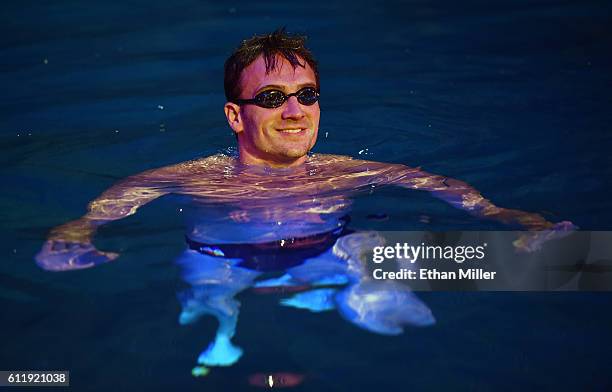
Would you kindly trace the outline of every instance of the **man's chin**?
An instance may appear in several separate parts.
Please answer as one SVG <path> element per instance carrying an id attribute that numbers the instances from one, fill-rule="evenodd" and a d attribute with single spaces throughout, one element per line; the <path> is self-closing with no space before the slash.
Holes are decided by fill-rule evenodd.
<path id="1" fill-rule="evenodd" d="M 267 162 L 270 166 L 276 167 L 293 166 L 302 164 L 306 160 L 309 150 L 303 149 L 294 149 L 290 150 L 285 150 L 281 152 L 268 157 Z"/>
<path id="2" fill-rule="evenodd" d="M 299 149 L 301 150 L 290 150 L 286 152 L 283 155 L 289 160 L 295 160 L 304 157 L 308 154 L 309 150 L 303 149 Z"/>
<path id="3" fill-rule="evenodd" d="M 298 143 L 288 143 L 280 144 L 276 146 L 276 155 L 278 159 L 291 161 L 298 159 L 307 155 L 311 148 L 311 143 L 304 142 Z"/>

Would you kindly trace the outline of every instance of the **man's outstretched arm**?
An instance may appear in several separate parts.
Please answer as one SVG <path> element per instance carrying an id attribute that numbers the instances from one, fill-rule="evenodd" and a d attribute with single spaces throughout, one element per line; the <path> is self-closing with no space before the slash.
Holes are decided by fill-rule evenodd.
<path id="1" fill-rule="evenodd" d="M 118 257 L 117 253 L 102 252 L 93 247 L 92 241 L 98 227 L 109 222 L 127 217 L 135 213 L 138 208 L 169 192 L 171 184 L 163 179 L 172 171 L 172 167 L 168 167 L 145 172 L 124 179 L 107 190 L 89 204 L 87 213 L 79 219 L 65 223 L 52 229 L 40 252 L 36 256 L 36 262 L 43 269 L 57 271 L 88 268 L 103 263 L 111 261 Z"/>
<path id="2" fill-rule="evenodd" d="M 482 196 L 479 191 L 462 181 L 425 172 L 419 169 L 399 165 L 404 173 L 396 184 L 403 187 L 429 191 L 434 196 L 452 205 L 457 208 L 462 209 L 474 216 L 481 218 L 495 220 L 508 225 L 517 225 L 527 230 L 533 231 L 554 229 L 567 230 L 574 228 L 573 224 L 567 221 L 553 224 L 537 213 L 531 213 L 519 210 L 502 208 L 495 205 L 490 201 Z"/>

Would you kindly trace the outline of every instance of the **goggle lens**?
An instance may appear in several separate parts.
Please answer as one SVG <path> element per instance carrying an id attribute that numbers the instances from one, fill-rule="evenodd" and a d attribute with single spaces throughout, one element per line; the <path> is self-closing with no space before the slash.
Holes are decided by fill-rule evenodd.
<path id="1" fill-rule="evenodd" d="M 253 104 L 265 108 L 277 108 L 281 106 L 292 96 L 296 96 L 299 103 L 303 105 L 310 106 L 316 103 L 319 98 L 319 93 L 314 87 L 305 87 L 294 93 L 290 94 L 286 94 L 279 90 L 270 90 L 264 91 L 256 95 L 253 99 L 247 100 L 239 100 L 235 103 L 244 104 Z"/>

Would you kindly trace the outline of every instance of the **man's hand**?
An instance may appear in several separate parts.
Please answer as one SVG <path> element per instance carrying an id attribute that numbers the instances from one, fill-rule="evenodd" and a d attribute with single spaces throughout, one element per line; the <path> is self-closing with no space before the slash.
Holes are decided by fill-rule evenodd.
<path id="1" fill-rule="evenodd" d="M 91 243 L 83 242 L 70 242 L 62 240 L 55 240 L 51 239 L 44 244 L 41 250 L 35 257 L 38 266 L 46 270 L 53 271 L 62 271 L 88 268 L 111 261 L 117 258 L 120 254 L 109 252 L 102 252 L 96 249 Z"/>
<path id="2" fill-rule="evenodd" d="M 189 162 L 147 171 L 127 178 L 119 182 L 108 189 L 88 205 L 88 212 L 83 217 L 63 224 L 52 229 L 45 244 L 35 258 L 37 265 L 46 270 L 55 271 L 62 271 L 88 268 L 114 260 L 120 255 L 115 253 L 98 251 L 92 244 L 97 228 L 102 225 L 135 214 L 138 208 L 170 192 L 176 179 L 190 174 L 193 169 L 194 162 Z"/>
<path id="3" fill-rule="evenodd" d="M 521 234 L 518 239 L 513 242 L 513 244 L 517 252 L 522 253 L 530 253 L 542 249 L 543 244 L 551 240 L 564 238 L 579 228 L 570 221 L 563 221 L 553 225 L 547 229 L 539 231 L 526 232 Z"/>

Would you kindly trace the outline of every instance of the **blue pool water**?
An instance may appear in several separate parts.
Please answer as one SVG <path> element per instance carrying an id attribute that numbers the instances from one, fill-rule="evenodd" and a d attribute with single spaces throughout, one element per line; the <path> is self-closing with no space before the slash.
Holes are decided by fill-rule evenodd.
<path id="1" fill-rule="evenodd" d="M 498 205 L 541 213 L 551 221 L 570 220 L 585 230 L 610 230 L 611 124 L 612 7 L 606 2 L 517 1 L 423 2 L 310 2 L 306 3 L 236 2 L 229 4 L 190 1 L 117 4 L 58 1 L 28 4 L 13 2 L 2 5 L 0 139 L 2 163 L 0 297 L 2 309 L 0 370 L 69 369 L 75 390 L 250 390 L 249 375 L 286 372 L 304 375 L 303 382 L 293 390 L 605 390 L 610 388 L 609 365 L 612 297 L 606 293 L 418 293 L 419 298 L 432 310 L 437 322 L 432 327 L 408 327 L 400 336 L 382 336 L 355 327 L 333 312 L 315 313 L 279 306 L 283 293 L 262 295 L 248 290 L 237 296 L 242 303 L 236 341 L 246 352 L 234 366 L 214 369 L 204 378 L 190 376 L 196 359 L 213 337 L 217 323 L 210 317 L 184 327 L 177 322 L 182 307 L 176 294 L 186 287 L 174 262 L 184 249 L 184 218 L 174 197 L 162 198 L 141 209 L 138 214 L 102 227 L 95 243 L 102 249 L 122 251 L 118 262 L 82 271 L 51 273 L 39 269 L 32 260 L 52 227 L 83 215 L 87 203 L 120 178 L 148 169 L 224 151 L 235 143 L 223 115 L 222 63 L 241 39 L 286 25 L 289 31 L 306 33 L 320 64 L 322 90 L 320 139 L 314 151 L 410 165 L 467 181 Z M 357 197 L 353 206 L 351 228 L 392 230 L 499 229 L 503 226 L 473 218 L 424 193 L 385 187 Z M 370 214 L 386 214 L 387 221 L 367 219 Z"/>

